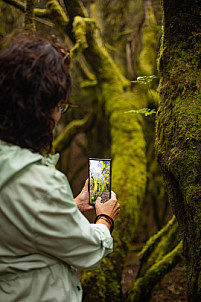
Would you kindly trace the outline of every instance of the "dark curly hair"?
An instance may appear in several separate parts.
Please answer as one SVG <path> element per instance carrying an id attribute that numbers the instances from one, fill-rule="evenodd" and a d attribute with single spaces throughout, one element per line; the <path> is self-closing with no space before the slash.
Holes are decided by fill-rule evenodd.
<path id="1" fill-rule="evenodd" d="M 14 38 L 7 48 L 0 54 L 0 139 L 19 146 L 23 148 L 27 148 L 35 152 L 52 152 L 53 130 L 55 123 L 51 117 L 51 113 L 60 101 L 66 102 L 71 89 L 71 77 L 69 67 L 69 53 L 57 44 L 48 42 L 41 38 L 35 36 L 23 34 Z"/>

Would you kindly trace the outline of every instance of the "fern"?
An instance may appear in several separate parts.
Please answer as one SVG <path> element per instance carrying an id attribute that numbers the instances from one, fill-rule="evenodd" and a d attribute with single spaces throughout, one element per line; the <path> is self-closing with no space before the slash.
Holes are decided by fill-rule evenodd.
<path id="1" fill-rule="evenodd" d="M 131 81 L 131 82 L 135 83 L 133 82 L 143 84 L 145 85 L 148 85 L 153 79 L 158 78 L 154 75 L 150 75 L 152 76 L 143 76 L 137 77 L 137 80 L 135 81 Z"/>
<path id="2" fill-rule="evenodd" d="M 152 98 L 153 100 L 153 98 L 150 87 L 149 88 L 149 84 L 153 79 L 158 78 L 154 75 L 150 75 L 152 76 L 143 76 L 137 77 L 137 80 L 135 81 L 130 81 L 133 82 L 138 83 L 146 85 L 148 85 L 148 88 L 150 92 Z M 124 113 L 131 113 L 144 114 L 146 116 L 153 115 L 151 114 L 156 114 L 156 110 L 155 109 L 144 108 L 137 110 L 131 110 Z"/>
<path id="3" fill-rule="evenodd" d="M 127 113 L 135 113 L 140 114 L 138 113 L 143 114 L 146 116 L 153 115 L 151 114 L 156 114 L 156 110 L 155 109 L 143 108 L 138 110 L 132 110 L 124 112 Z"/>

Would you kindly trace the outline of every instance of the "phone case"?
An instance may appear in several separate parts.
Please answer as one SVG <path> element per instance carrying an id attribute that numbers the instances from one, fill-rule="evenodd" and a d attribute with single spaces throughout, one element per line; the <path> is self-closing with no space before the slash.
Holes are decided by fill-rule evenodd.
<path id="1" fill-rule="evenodd" d="M 99 197 L 101 197 L 101 202 L 104 202 L 103 203 L 107 201 L 111 198 L 111 171 L 112 163 L 111 159 L 91 158 L 89 158 L 89 204 L 91 205 L 95 205 L 95 200 Z"/>

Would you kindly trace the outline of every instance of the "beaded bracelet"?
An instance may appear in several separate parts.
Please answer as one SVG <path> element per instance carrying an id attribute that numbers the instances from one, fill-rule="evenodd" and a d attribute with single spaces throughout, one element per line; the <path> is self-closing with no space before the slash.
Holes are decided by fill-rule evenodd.
<path id="1" fill-rule="evenodd" d="M 105 214 L 100 214 L 96 216 L 94 223 L 96 223 L 100 218 L 104 217 L 105 219 L 104 220 L 109 223 L 111 227 L 110 230 L 110 234 L 111 234 L 114 228 L 114 220 L 109 216 Z"/>

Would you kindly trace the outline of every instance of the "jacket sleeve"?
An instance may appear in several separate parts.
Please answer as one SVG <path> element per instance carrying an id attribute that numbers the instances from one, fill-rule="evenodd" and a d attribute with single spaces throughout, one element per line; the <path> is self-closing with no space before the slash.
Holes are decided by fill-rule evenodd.
<path id="1" fill-rule="evenodd" d="M 112 251 L 113 245 L 113 240 L 107 227 L 102 224 L 90 224 L 86 218 L 81 214 L 73 200 L 72 192 L 64 174 L 56 170 L 51 169 L 52 171 L 48 184 L 46 193 L 42 195 L 40 199 L 36 201 L 35 214 L 33 228 L 33 241 L 36 251 L 59 259 L 68 264 L 78 268 L 96 269 L 99 265 L 103 257 Z"/>

